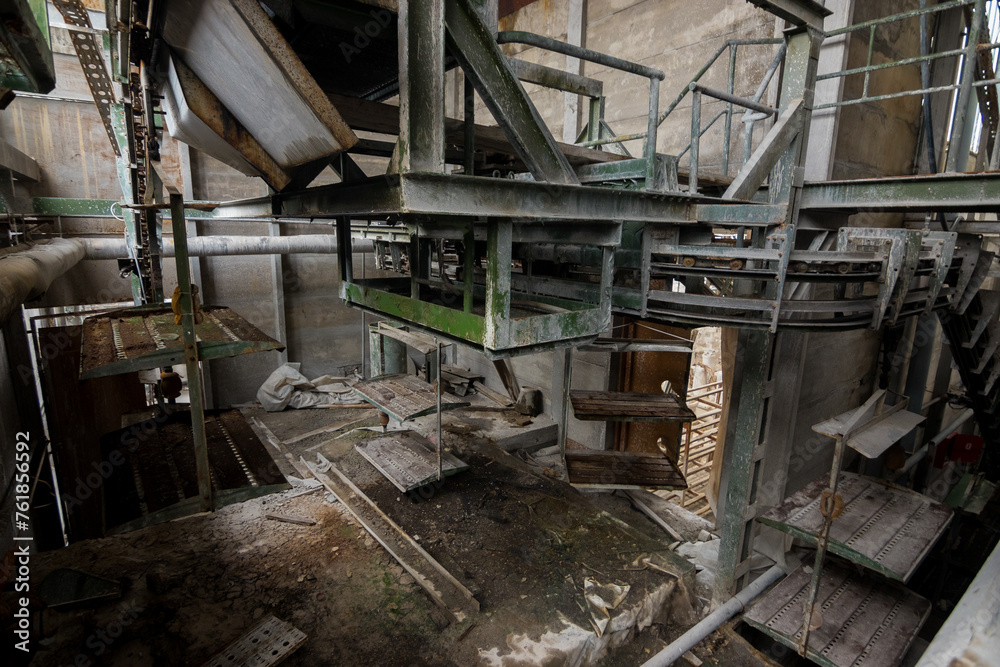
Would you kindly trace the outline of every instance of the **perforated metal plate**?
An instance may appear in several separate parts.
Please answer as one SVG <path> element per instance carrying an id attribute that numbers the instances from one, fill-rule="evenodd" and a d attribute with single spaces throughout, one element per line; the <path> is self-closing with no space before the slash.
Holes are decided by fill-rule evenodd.
<path id="1" fill-rule="evenodd" d="M 930 601 L 898 585 L 889 583 L 875 576 L 864 576 L 833 563 L 825 567 L 819 586 L 816 605 L 823 623 L 810 633 L 807 654 L 809 659 L 825 667 L 879 667 L 899 664 L 930 612 Z M 790 647 L 795 648 L 802 631 L 804 605 L 808 592 L 811 574 L 799 568 L 775 586 L 750 607 L 743 618 L 746 622 Z"/>
<path id="2" fill-rule="evenodd" d="M 279 664 L 306 641 L 307 635 L 290 624 L 279 619 L 272 615 L 261 622 L 245 635 L 233 643 L 206 663 L 204 667 L 264 667 Z"/>
<path id="3" fill-rule="evenodd" d="M 120 150 L 114 132 L 111 117 L 111 106 L 116 100 L 111 80 L 107 71 L 101 48 L 93 32 L 87 11 L 80 0 L 53 0 L 53 4 L 60 12 L 67 23 L 86 30 L 69 30 L 72 40 L 87 82 L 115 153 L 120 156 Z"/>

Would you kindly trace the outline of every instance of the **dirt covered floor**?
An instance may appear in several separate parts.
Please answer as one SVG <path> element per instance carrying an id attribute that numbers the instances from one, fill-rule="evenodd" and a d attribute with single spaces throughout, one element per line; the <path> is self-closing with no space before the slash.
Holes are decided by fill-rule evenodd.
<path id="1" fill-rule="evenodd" d="M 63 611 L 36 611 L 42 635 L 33 655 L 34 665 L 200 665 L 270 614 L 295 625 L 309 637 L 285 665 L 394 665 L 571 664 L 600 652 L 599 664 L 639 664 L 694 622 L 699 603 L 688 592 L 694 568 L 668 549 L 669 538 L 623 499 L 607 494 L 583 494 L 491 444 L 475 418 L 452 416 L 444 445 L 471 466 L 469 470 L 411 497 L 401 493 L 353 449 L 357 440 L 378 434 L 356 428 L 379 423 L 374 411 L 335 409 L 268 414 L 250 410 L 282 444 L 283 451 L 269 450 L 287 475 L 297 474 L 288 459 L 328 457 L 372 500 L 476 595 L 481 611 L 452 623 L 413 580 L 323 489 L 303 495 L 296 489 L 119 536 L 84 542 L 33 558 L 32 579 L 38 581 L 55 569 L 68 567 L 122 582 L 122 599 Z M 629 619 L 621 628 L 609 627 L 603 648 L 593 631 L 584 589 L 587 578 L 596 583 L 629 585 L 629 592 L 611 615 Z M 265 518 L 270 513 L 316 521 L 310 527 Z M 341 424 L 348 426 L 296 440 L 301 435 Z M 580 628 L 570 639 L 558 634 L 568 627 Z M 641 559 L 651 557 L 660 568 L 647 567 Z M 651 626 L 637 634 L 635 624 Z"/>

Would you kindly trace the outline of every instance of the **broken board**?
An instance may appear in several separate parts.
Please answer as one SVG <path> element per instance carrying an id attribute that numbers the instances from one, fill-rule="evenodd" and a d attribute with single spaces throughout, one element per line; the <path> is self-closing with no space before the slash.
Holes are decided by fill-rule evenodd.
<path id="1" fill-rule="evenodd" d="M 866 576 L 832 563 L 826 566 L 820 579 L 816 605 L 823 624 L 810 632 L 806 657 L 824 667 L 880 667 L 886 665 L 899 665 L 930 612 L 930 602 L 905 588 L 870 575 Z M 803 606 L 808 594 L 812 573 L 800 567 L 777 584 L 750 607 L 743 617 L 747 623 L 793 649 L 797 648 L 803 625 Z"/>
<path id="2" fill-rule="evenodd" d="M 696 415 L 683 403 L 677 397 L 665 394 L 654 394 L 590 391 L 575 390 L 570 393 L 574 414 L 577 419 L 595 421 L 636 421 L 659 422 L 686 422 L 696 420 Z"/>
<path id="3" fill-rule="evenodd" d="M 577 487 L 594 488 L 623 488 L 628 489 L 641 488 L 686 489 L 687 483 L 672 461 L 664 457 L 616 451 L 585 451 L 575 450 L 565 452 L 567 471 L 570 483 Z"/>
<path id="4" fill-rule="evenodd" d="M 405 374 L 382 376 L 358 383 L 353 387 L 364 399 L 400 422 L 437 412 L 437 396 L 433 386 L 414 376 Z M 441 411 L 467 406 L 468 402 L 458 400 L 445 394 L 441 396 Z"/>
<path id="5" fill-rule="evenodd" d="M 364 441 L 355 445 L 356 450 L 401 491 L 407 492 L 425 485 L 437 479 L 438 468 L 436 448 L 430 441 L 414 431 L 398 431 L 386 436 Z M 452 454 L 443 451 L 442 456 L 442 476 L 449 476 L 467 470 L 469 466 Z"/>
<path id="6" fill-rule="evenodd" d="M 829 551 L 899 581 L 907 581 L 950 522 L 953 511 L 946 506 L 911 490 L 882 481 L 850 473 L 840 473 L 837 491 L 844 503 L 843 511 L 833 521 L 829 535 Z M 826 476 L 816 480 L 758 518 L 759 522 L 814 544 L 822 523 L 820 496 L 827 487 Z"/>

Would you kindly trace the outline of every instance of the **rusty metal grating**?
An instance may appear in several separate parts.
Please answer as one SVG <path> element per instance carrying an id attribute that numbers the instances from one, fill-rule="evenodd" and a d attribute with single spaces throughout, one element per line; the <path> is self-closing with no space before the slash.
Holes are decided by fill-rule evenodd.
<path id="1" fill-rule="evenodd" d="M 129 528 L 156 522 L 157 514 L 179 510 L 199 497 L 190 412 L 179 410 L 167 416 L 153 416 L 126 428 L 104 435 L 101 440 L 103 460 L 112 463 L 113 469 L 104 487 L 105 525 L 108 529 L 125 526 Z M 205 413 L 206 434 L 213 492 L 219 504 L 226 504 L 287 488 L 286 480 L 265 448 L 240 412 L 212 410 Z M 198 508 L 191 504 L 192 512 Z"/>
<path id="2" fill-rule="evenodd" d="M 175 323 L 174 314 L 169 307 L 154 305 L 118 310 L 85 319 L 82 342 L 81 380 L 184 363 L 182 326 Z M 262 332 L 229 308 L 205 305 L 203 323 L 195 325 L 199 357 L 201 361 L 253 352 L 285 349 L 282 345 Z"/>
<path id="3" fill-rule="evenodd" d="M 930 601 L 902 587 L 869 575 L 865 576 L 834 564 L 825 566 L 820 582 L 816 606 L 821 625 L 810 633 L 807 654 L 808 659 L 824 667 L 877 667 L 885 665 L 899 665 L 930 612 Z M 743 617 L 747 623 L 792 648 L 796 648 L 803 626 L 803 607 L 808 596 L 811 574 L 800 567 L 776 585 L 749 608 Z"/>

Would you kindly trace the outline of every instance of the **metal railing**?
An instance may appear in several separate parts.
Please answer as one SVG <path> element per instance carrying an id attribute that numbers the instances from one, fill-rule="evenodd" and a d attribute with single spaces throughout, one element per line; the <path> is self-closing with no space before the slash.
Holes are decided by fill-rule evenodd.
<path id="1" fill-rule="evenodd" d="M 712 510 L 706 499 L 706 491 L 713 462 L 719 427 L 722 415 L 723 393 L 723 381 L 719 381 L 691 389 L 685 401 L 690 408 L 697 403 L 709 409 L 692 422 L 685 424 L 684 431 L 684 445 L 680 463 L 683 475 L 688 482 L 688 488 L 671 494 L 683 508 L 703 516 Z"/>
<path id="2" fill-rule="evenodd" d="M 690 151 L 693 165 L 690 169 L 689 188 L 693 192 L 697 192 L 697 170 L 700 157 L 700 139 L 720 120 L 724 118 L 724 133 L 726 138 L 723 144 L 722 167 L 723 174 L 728 174 L 731 158 L 730 148 L 733 118 L 739 106 L 745 110 L 743 120 L 746 125 L 748 136 L 744 148 L 744 163 L 749 159 L 752 145 L 753 123 L 775 113 L 774 109 L 760 102 L 784 58 L 785 44 L 781 38 L 763 38 L 759 39 L 731 39 L 723 43 L 656 119 L 657 127 L 665 121 L 688 95 L 692 96 L 692 130 L 690 143 L 677 156 L 682 157 Z M 753 46 L 780 46 L 754 95 L 750 99 L 735 95 L 736 81 L 736 67 L 739 48 Z M 725 92 L 704 86 L 699 83 L 728 50 L 727 86 Z M 703 95 L 725 102 L 727 106 L 706 125 L 701 125 L 701 99 Z M 647 131 L 580 142 L 581 146 L 594 147 L 606 144 L 645 139 L 650 135 Z"/>
<path id="3" fill-rule="evenodd" d="M 657 115 L 659 104 L 659 85 L 666 75 L 662 71 L 636 63 L 532 33 L 520 31 L 502 31 L 497 34 L 497 44 L 516 43 L 528 45 L 598 64 L 614 69 L 644 77 L 649 80 L 649 106 L 647 132 L 642 135 L 646 138 L 643 154 L 648 160 L 647 172 L 651 175 L 655 160 L 658 122 Z M 601 141 L 601 143 L 613 143 L 613 141 Z"/>

